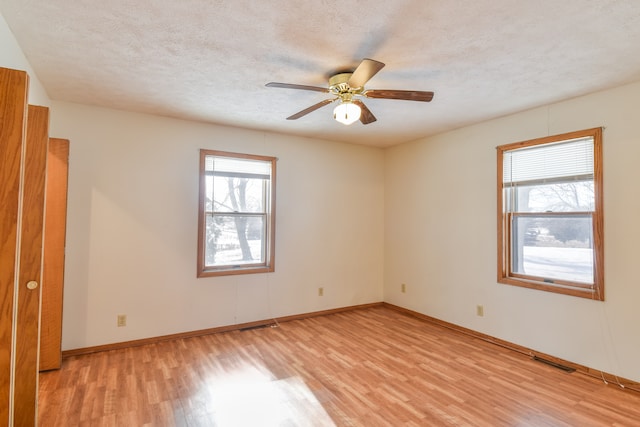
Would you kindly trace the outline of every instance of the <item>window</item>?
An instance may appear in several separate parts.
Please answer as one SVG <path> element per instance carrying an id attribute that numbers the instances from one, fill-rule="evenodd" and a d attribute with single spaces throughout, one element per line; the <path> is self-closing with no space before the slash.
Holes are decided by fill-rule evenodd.
<path id="1" fill-rule="evenodd" d="M 602 156 L 602 128 L 581 131 L 510 144 L 497 147 L 498 169 L 498 282 L 513 285 L 604 301 L 603 247 Z"/>
<path id="2" fill-rule="evenodd" d="M 200 150 L 200 173 L 198 247 L 198 277 L 268 272 L 274 271 L 275 195 L 276 158 L 208 150 Z"/>

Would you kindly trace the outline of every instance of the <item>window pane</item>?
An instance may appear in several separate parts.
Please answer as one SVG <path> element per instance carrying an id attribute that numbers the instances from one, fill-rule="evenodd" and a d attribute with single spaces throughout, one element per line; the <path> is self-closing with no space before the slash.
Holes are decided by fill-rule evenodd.
<path id="1" fill-rule="evenodd" d="M 205 181 L 204 197 L 204 201 L 205 207 L 204 205 L 205 212 L 213 212 L 213 176 L 209 175 L 205 175 L 204 179 Z"/>
<path id="2" fill-rule="evenodd" d="M 593 284 L 593 250 L 592 219 L 590 215 L 570 216 L 514 216 L 512 234 L 513 244 L 512 249 L 513 273 L 540 277 L 552 280 L 561 280 L 589 284 Z"/>
<path id="3" fill-rule="evenodd" d="M 265 216 L 237 216 L 207 215 L 206 224 L 205 265 L 211 267 L 230 265 L 241 265 L 261 263 L 265 262 L 265 246 L 264 238 Z"/>
<path id="4" fill-rule="evenodd" d="M 590 212 L 595 209 L 594 188 L 592 179 L 588 181 L 575 181 L 513 187 L 516 196 L 513 201 L 509 196 L 504 199 L 515 204 L 509 210 L 517 212 Z M 511 191 L 510 187 L 505 191 Z"/>
<path id="5" fill-rule="evenodd" d="M 212 197 L 213 201 L 213 211 L 220 212 L 265 213 L 265 208 L 264 199 L 265 179 L 260 179 L 240 178 L 220 176 L 214 176 L 211 180 L 207 180 L 207 184 L 212 186 L 211 190 L 207 188 L 206 193 L 208 197 Z"/>

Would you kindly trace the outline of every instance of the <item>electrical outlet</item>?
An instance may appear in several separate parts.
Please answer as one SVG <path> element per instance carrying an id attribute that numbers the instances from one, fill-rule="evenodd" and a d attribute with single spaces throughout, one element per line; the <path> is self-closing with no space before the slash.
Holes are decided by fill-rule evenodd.
<path id="1" fill-rule="evenodd" d="M 477 316 L 482 317 L 484 316 L 484 309 L 483 305 L 478 305 L 477 304 L 476 311 Z"/>
<path id="2" fill-rule="evenodd" d="M 318 290 L 318 296 L 322 296 L 324 295 L 324 291 L 323 287 L 319 287 Z"/>
<path id="3" fill-rule="evenodd" d="M 125 327 L 126 325 L 127 320 L 127 316 L 123 314 L 121 314 L 117 316 L 117 326 L 120 327 Z"/>
<path id="4" fill-rule="evenodd" d="M 407 284 L 403 283 L 401 285 L 401 291 L 402 293 L 406 293 L 406 285 Z"/>

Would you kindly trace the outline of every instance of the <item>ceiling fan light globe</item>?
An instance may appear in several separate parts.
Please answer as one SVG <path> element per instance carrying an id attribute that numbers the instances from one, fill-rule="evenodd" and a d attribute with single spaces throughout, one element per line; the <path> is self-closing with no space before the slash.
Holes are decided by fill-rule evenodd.
<path id="1" fill-rule="evenodd" d="M 342 124 L 349 125 L 359 120 L 361 115 L 361 108 L 357 105 L 351 102 L 343 102 L 335 107 L 334 112 L 334 119 Z"/>

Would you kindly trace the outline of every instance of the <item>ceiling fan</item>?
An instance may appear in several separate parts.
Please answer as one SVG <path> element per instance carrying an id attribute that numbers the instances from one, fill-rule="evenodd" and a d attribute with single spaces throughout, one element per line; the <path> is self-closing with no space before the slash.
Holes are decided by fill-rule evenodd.
<path id="1" fill-rule="evenodd" d="M 364 85 L 386 65 L 380 61 L 364 58 L 354 71 L 337 72 L 329 78 L 329 88 L 321 87 L 273 82 L 267 83 L 266 87 L 272 87 L 305 90 L 329 93 L 335 97 L 324 100 L 288 117 L 287 120 L 296 120 L 328 104 L 339 101 L 334 110 L 334 119 L 343 124 L 349 125 L 359 120 L 365 125 L 376 121 L 377 119 L 359 98 L 363 97 L 370 98 L 407 100 L 413 101 L 428 102 L 432 100 L 434 93 L 425 91 L 401 90 L 375 90 L 365 89 Z"/>

